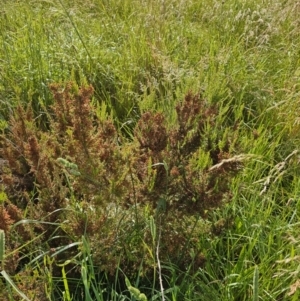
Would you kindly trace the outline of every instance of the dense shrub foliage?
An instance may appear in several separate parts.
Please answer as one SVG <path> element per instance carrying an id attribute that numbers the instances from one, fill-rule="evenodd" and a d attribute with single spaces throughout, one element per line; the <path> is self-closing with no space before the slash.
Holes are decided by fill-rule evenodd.
<path id="1" fill-rule="evenodd" d="M 197 266 L 202 266 L 204 261 L 197 238 L 201 230 L 198 226 L 200 217 L 205 217 L 207 210 L 219 206 L 230 199 L 229 182 L 241 167 L 241 157 L 229 154 L 229 141 L 219 144 L 207 135 L 207 129 L 214 126 L 218 108 L 210 105 L 199 95 L 190 93 L 176 106 L 177 118 L 176 127 L 168 128 L 163 114 L 149 111 L 142 114 L 135 127 L 132 141 L 123 139 L 111 120 L 100 120 L 91 101 L 93 90 L 91 86 L 78 87 L 71 82 L 63 86 L 55 84 L 50 86 L 54 99 L 53 107 L 45 112 L 48 121 L 47 130 L 39 129 L 39 116 L 35 118 L 30 104 L 18 107 L 10 119 L 8 131 L 1 136 L 2 178 L 2 188 L 7 198 L 1 205 L 1 228 L 5 230 L 7 238 L 7 247 L 10 251 L 18 250 L 6 259 L 5 266 L 13 275 L 26 262 L 36 257 L 35 244 L 41 245 L 40 253 L 53 252 L 58 248 L 80 240 L 84 234 L 90 242 L 95 264 L 102 271 L 114 275 L 119 267 L 128 275 L 139 272 L 146 275 L 154 268 L 155 240 L 147 224 L 150 216 L 154 216 L 154 220 L 161 232 L 160 252 L 162 261 L 169 260 L 186 269 L 192 261 Z M 56 259 L 58 263 L 75 255 L 77 248 L 70 248 L 61 253 Z M 11 226 L 23 219 L 31 222 Z M 189 254 L 192 247 L 194 255 Z"/>

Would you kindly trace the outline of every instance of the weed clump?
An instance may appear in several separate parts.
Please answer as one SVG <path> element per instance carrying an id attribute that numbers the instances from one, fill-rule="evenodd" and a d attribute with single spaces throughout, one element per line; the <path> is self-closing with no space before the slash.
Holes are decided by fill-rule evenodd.
<path id="1" fill-rule="evenodd" d="M 147 276 L 156 264 L 154 253 L 156 240 L 149 228 L 149 218 L 153 215 L 156 225 L 161 231 L 160 253 L 162 261 L 171 261 L 185 270 L 193 261 L 195 267 L 203 265 L 204 259 L 198 239 L 200 231 L 199 220 L 205 217 L 209 209 L 218 207 L 231 198 L 228 183 L 241 167 L 241 158 L 229 152 L 229 141 L 221 146 L 209 134 L 207 129 L 216 126 L 215 120 L 218 114 L 218 108 L 207 103 L 200 95 L 190 93 L 176 106 L 177 122 L 173 128 L 168 128 L 163 113 L 149 111 L 142 114 L 135 127 L 132 140 L 119 143 L 117 130 L 111 120 L 100 120 L 91 101 L 94 89 L 90 86 L 79 87 L 72 83 L 62 86 L 54 83 L 50 87 L 54 100 L 53 106 L 45 111 L 48 121 L 48 130 L 41 130 L 30 106 L 18 106 L 10 121 L 10 131 L 1 135 L 0 155 L 6 166 L 1 169 L 2 189 L 8 199 L 0 205 L 0 213 L 3 218 L 0 226 L 6 233 L 11 243 L 11 248 L 26 245 L 23 250 L 23 258 L 32 258 L 34 245 L 38 242 L 45 254 L 52 250 L 79 240 L 84 235 L 89 239 L 94 260 L 100 271 L 113 275 L 119 267 L 130 276 L 138 272 Z M 62 262 L 75 256 L 74 250 L 67 249 L 55 260 Z M 22 219 L 40 222 L 17 225 L 19 232 L 14 231 L 14 223 Z M 24 268 L 21 261 L 16 257 L 15 271 Z M 192 258 L 190 249 L 194 250 L 196 257 Z"/>

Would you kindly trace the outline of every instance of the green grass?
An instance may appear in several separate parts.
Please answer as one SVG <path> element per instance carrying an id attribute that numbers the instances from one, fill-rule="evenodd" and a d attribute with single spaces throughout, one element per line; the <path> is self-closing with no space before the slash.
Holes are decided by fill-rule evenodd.
<path id="1" fill-rule="evenodd" d="M 177 0 L 109 0 L 70 1 L 66 0 L 33 1 L 4 1 L 0 13 L 0 120 L 7 120 L 18 103 L 32 102 L 37 117 L 43 116 L 53 99 L 47 84 L 72 80 L 79 84 L 87 82 L 95 88 L 94 100 L 103 116 L 111 116 L 117 126 L 130 136 L 134 124 L 142 112 L 149 110 L 161 111 L 167 114 L 168 124 L 171 128 L 175 117 L 175 106 L 189 90 L 202 93 L 208 102 L 218 104 L 223 112 L 216 121 L 224 133 L 229 133 L 230 139 L 238 142 L 234 153 L 251 155 L 240 174 L 231 183 L 232 200 L 222 208 L 210 213 L 206 224 L 214 224 L 222 219 L 231 221 L 230 226 L 217 236 L 199 233 L 199 240 L 207 261 L 202 270 L 183 271 L 171 262 L 161 263 L 167 272 L 164 276 L 164 295 L 159 287 L 142 281 L 137 274 L 131 280 L 131 285 L 147 295 L 149 300 L 190 300 L 254 301 L 261 300 L 299 300 L 297 281 L 299 277 L 299 214 L 300 206 L 299 151 L 300 37 L 299 4 L 296 0 L 278 1 L 253 0 L 249 1 Z M 88 242 L 83 236 L 82 241 L 73 242 L 82 247 L 65 265 L 72 264 L 74 269 L 80 269 L 81 278 L 72 280 L 61 265 L 61 276 L 51 276 L 51 268 L 54 256 L 49 253 L 32 254 L 30 265 L 42 278 L 48 291 L 48 300 L 81 300 L 81 293 L 85 292 L 85 300 L 137 300 L 124 283 L 118 283 L 123 276 L 121 269 L 118 275 L 98 275 L 93 265 Z M 12 282 L 6 286 L 7 296 L 13 296 Z M 1 275 L 8 275 L 2 265 Z M 0 260 L 11 254 L 2 254 Z M 7 125 L 1 123 L 1 131 Z M 158 262 L 153 255 L 154 265 Z"/>

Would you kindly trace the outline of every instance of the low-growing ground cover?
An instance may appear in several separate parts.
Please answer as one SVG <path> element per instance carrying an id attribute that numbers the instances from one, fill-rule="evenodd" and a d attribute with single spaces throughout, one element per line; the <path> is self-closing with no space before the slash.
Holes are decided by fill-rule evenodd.
<path id="1" fill-rule="evenodd" d="M 0 222 L 1 300 L 287 300 L 299 300 L 299 221 L 299 107 L 299 19 L 300 4 L 297 0 L 279 1 L 142 0 L 108 1 L 101 0 L 79 1 L 5 1 L 1 8 L 0 63 L 0 169 L 1 181 L 0 204 Z"/>

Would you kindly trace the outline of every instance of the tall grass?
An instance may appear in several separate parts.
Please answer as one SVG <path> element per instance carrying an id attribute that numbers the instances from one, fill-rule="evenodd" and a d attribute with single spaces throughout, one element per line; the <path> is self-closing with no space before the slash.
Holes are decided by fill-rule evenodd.
<path id="1" fill-rule="evenodd" d="M 231 151 L 251 155 L 242 172 L 231 184 L 232 201 L 222 208 L 208 214 L 210 218 L 204 223 L 216 228 L 221 224 L 222 231 L 216 236 L 205 233 L 198 238 L 207 261 L 203 269 L 182 271 L 170 261 L 161 263 L 168 273 L 163 276 L 164 290 L 140 282 L 139 276 L 130 280 L 133 288 L 147 294 L 148 300 L 245 300 L 299 300 L 299 294 L 299 186 L 299 79 L 300 73 L 299 2 L 295 0 L 279 1 L 243 0 L 212 1 L 182 0 L 100 0 L 78 1 L 59 0 L 39 1 L 14 1 L 4 0 L 0 12 L 0 120 L 7 120 L 17 104 L 31 102 L 37 116 L 42 116 L 53 101 L 48 84 L 72 79 L 78 83 L 90 82 L 95 88 L 94 102 L 99 106 L 99 114 L 112 116 L 119 128 L 129 136 L 136 120 L 141 113 L 150 109 L 167 113 L 168 125 L 173 127 L 176 103 L 190 90 L 202 93 L 208 102 L 218 104 L 223 109 L 216 122 L 232 141 L 238 141 L 238 148 Z M 82 247 L 80 257 L 70 258 L 70 262 L 80 270 L 81 279 L 73 282 L 61 265 L 61 278 L 47 277 L 47 268 L 51 267 L 51 256 L 46 254 L 30 263 L 41 274 L 49 291 L 48 300 L 75 300 L 81 300 L 81 292 L 86 300 L 137 300 L 126 285 L 118 284 L 119 275 L 115 275 L 115 282 L 110 284 L 106 275 L 98 275 L 93 265 L 88 239 L 76 243 Z M 9 279 L 4 268 L 4 240 L 1 240 L 0 256 L 2 277 Z M 154 265 L 158 262 L 153 253 Z M 152 251 L 157 246 L 154 240 Z M 74 294 L 73 287 L 79 289 Z"/>

